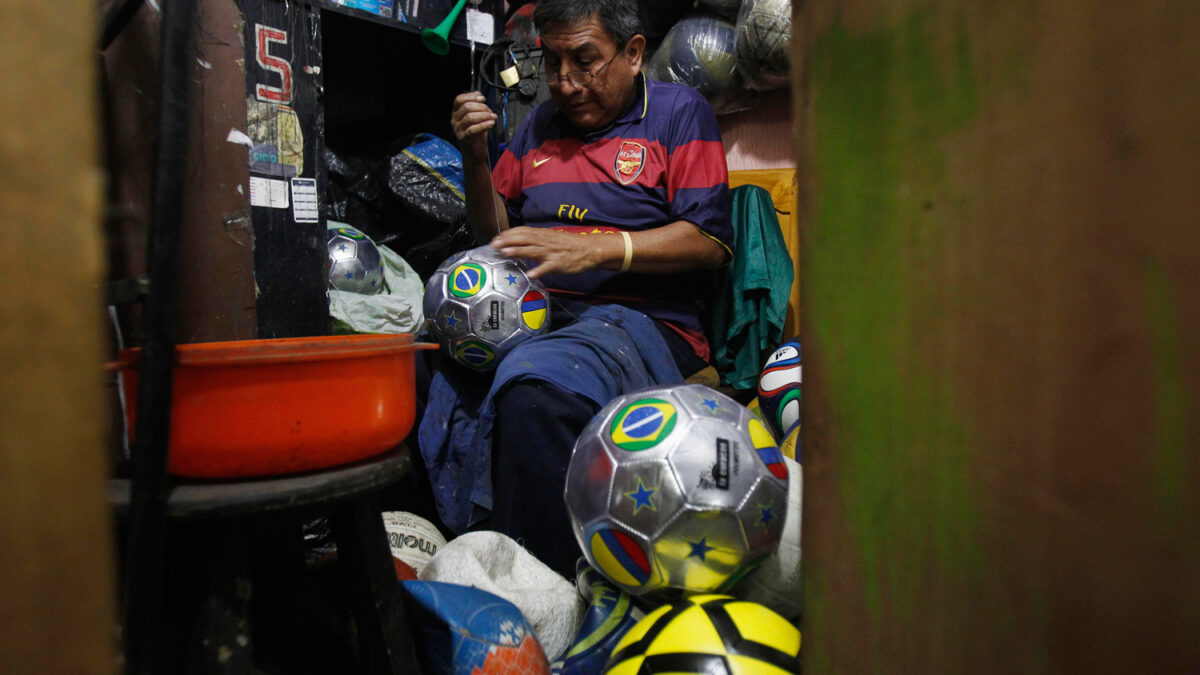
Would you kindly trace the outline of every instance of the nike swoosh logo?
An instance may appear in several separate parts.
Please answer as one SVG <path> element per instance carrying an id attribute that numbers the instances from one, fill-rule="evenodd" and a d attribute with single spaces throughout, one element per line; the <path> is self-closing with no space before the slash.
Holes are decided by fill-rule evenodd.
<path id="1" fill-rule="evenodd" d="M 538 167 L 552 159 L 548 157 L 549 158 L 544 158 L 540 160 L 534 159 L 532 163 L 534 168 Z"/>

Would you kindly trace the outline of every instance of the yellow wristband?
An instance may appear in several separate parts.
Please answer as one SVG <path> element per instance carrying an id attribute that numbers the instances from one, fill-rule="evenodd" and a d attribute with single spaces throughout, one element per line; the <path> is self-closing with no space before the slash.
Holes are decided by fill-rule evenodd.
<path id="1" fill-rule="evenodd" d="M 629 270 L 632 262 L 633 252 L 633 247 L 631 238 L 628 232 L 622 231 L 619 233 L 622 235 L 624 242 L 624 259 L 621 267 L 619 271 L 623 273 Z"/>

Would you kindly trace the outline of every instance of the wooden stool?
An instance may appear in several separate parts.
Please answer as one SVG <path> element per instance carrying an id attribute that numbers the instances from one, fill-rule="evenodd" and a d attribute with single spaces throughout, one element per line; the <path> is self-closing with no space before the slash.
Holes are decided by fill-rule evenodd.
<path id="1" fill-rule="evenodd" d="M 410 468 L 408 449 L 403 444 L 383 454 L 357 463 L 299 475 L 223 481 L 174 481 L 168 497 L 167 514 L 170 523 L 191 522 L 200 534 L 188 548 L 208 560 L 213 579 L 186 654 L 188 673 L 251 673 L 253 665 L 249 605 L 251 543 L 256 531 L 329 514 L 337 545 L 339 562 L 347 581 L 355 620 L 363 673 L 420 673 L 413 633 L 378 506 L 378 491 L 402 478 Z M 110 501 L 119 517 L 128 513 L 130 480 L 115 479 L 110 482 Z"/>

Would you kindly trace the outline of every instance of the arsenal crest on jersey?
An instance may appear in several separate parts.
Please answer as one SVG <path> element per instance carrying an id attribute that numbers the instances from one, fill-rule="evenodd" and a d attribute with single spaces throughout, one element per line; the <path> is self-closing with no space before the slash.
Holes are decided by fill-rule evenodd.
<path id="1" fill-rule="evenodd" d="M 629 185 L 641 174 L 646 158 L 646 148 L 641 144 L 631 141 L 623 141 L 617 152 L 614 165 L 616 178 L 623 185 Z"/>

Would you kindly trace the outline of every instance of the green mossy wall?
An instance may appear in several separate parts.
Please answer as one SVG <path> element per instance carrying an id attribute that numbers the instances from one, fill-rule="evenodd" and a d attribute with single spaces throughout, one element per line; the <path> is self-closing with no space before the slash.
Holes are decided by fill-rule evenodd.
<path id="1" fill-rule="evenodd" d="M 809 675 L 832 672 L 1200 672 L 1200 181 L 1200 4 L 1158 1 L 1144 3 L 816 0 L 795 4 L 795 127 L 802 184 L 805 372 L 805 669 Z"/>

